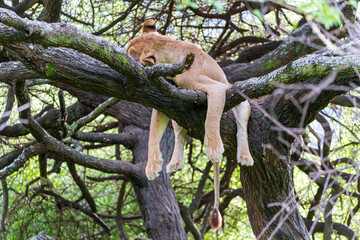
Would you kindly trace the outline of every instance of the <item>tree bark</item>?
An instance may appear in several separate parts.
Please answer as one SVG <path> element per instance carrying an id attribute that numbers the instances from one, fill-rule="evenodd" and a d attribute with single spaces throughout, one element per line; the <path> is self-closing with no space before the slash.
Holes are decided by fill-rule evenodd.
<path id="1" fill-rule="evenodd" d="M 163 165 L 163 169 L 158 177 L 152 181 L 148 181 L 148 183 L 145 187 L 134 186 L 140 209 L 143 215 L 148 235 L 148 237 L 154 240 L 167 240 L 172 239 L 183 240 L 188 239 L 184 227 L 176 197 L 172 187 L 169 174 L 166 171 L 166 166 L 170 161 L 174 146 L 174 136 L 171 129 L 167 128 L 161 141 L 160 147 L 164 161 Z M 148 137 L 149 131 L 143 131 L 143 133 L 139 136 L 138 143 L 133 150 L 134 158 L 136 164 L 140 164 L 146 167 L 148 146 Z"/>

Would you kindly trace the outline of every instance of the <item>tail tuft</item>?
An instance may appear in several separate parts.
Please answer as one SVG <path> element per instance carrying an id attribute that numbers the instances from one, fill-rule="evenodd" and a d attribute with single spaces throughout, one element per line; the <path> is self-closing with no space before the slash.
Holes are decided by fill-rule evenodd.
<path id="1" fill-rule="evenodd" d="M 217 207 L 215 208 L 214 208 L 210 217 L 210 225 L 213 229 L 218 230 L 222 225 L 222 217 Z"/>

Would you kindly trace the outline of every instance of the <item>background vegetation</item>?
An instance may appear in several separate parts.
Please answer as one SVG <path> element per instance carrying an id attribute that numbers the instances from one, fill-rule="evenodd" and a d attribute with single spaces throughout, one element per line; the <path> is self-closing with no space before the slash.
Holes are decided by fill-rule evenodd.
<path id="1" fill-rule="evenodd" d="M 254 77 L 262 76 L 305 55 L 325 48 L 333 50 L 343 43 L 359 36 L 359 26 L 356 17 L 357 1 L 326 1 L 322 0 L 304 1 L 158 1 L 136 0 L 127 1 L 109 0 L 63 0 L 59 12 L 60 22 L 72 24 L 88 33 L 105 38 L 125 48 L 130 40 L 139 34 L 141 26 L 145 19 L 152 18 L 156 20 L 159 32 L 181 40 L 195 43 L 217 60 L 227 74 L 229 81 L 235 82 Z M 28 239 L 42 231 L 56 239 L 133 239 L 137 237 L 148 237 L 146 223 L 131 179 L 122 174 L 108 173 L 79 165 L 72 165 L 44 153 L 31 156 L 22 167 L 7 175 L 8 168 L 20 155 L 24 148 L 35 144 L 36 140 L 19 122 L 20 117 L 14 106 L 18 105 L 14 90 L 14 82 L 9 75 L 0 79 L 0 108 L 3 115 L 0 121 L 0 160 L 2 184 L 1 197 L 0 239 Z M 323 109 L 310 125 L 305 124 L 306 130 L 302 135 L 304 142 L 287 143 L 293 147 L 290 164 L 295 188 L 294 192 L 300 213 L 304 219 L 312 239 L 357 239 L 360 221 L 359 137 L 360 131 L 359 93 L 357 86 L 351 84 L 351 89 L 336 89 L 344 92 Z M 72 123 L 91 112 L 107 98 L 98 95 L 95 100 L 85 93 L 61 83 L 38 77 L 27 81 L 33 116 L 54 136 L 68 145 L 89 155 L 105 159 L 136 162 L 128 139 L 109 141 L 94 137 L 111 134 L 125 134 L 135 127 L 148 130 L 150 108 L 141 107 L 140 120 L 126 116 L 126 100 L 119 103 L 90 121 L 80 131 L 84 133 L 94 133 L 91 139 L 78 136 L 61 138 L 65 130 L 59 126 L 64 125 L 69 129 Z M 201 142 L 189 136 L 186 148 L 186 164 L 183 170 L 172 175 L 171 180 L 183 219 L 189 216 L 196 231 L 186 223 L 185 230 L 189 239 L 256 239 L 249 221 L 243 186 L 240 180 L 241 167 L 228 159 L 222 160 L 222 203 L 221 208 L 224 218 L 223 228 L 216 232 L 209 229 L 208 218 L 212 205 L 213 190 L 211 165 L 203 151 Z M 20 16 L 27 19 L 55 22 L 43 13 L 53 0 L 0 1 L 0 6 L 14 11 Z M 4 43 L 1 62 L 18 60 Z M 318 92 L 331 90 L 332 85 L 325 85 L 301 85 L 301 88 L 318 89 Z M 274 95 L 299 86 L 279 84 Z M 310 26 L 310 33 L 296 34 L 297 29 L 306 24 Z M 280 206 L 281 211 L 290 211 L 285 198 L 283 202 L 273 202 Z M 292 50 L 289 54 L 285 44 L 295 40 Z M 77 104 L 81 105 L 82 111 L 71 111 Z M 91 197 L 86 197 L 80 187 L 87 189 Z M 303 113 L 307 113 L 306 107 L 301 106 Z M 63 106 L 68 107 L 66 116 Z M 258 127 L 263 128 L 260 121 Z"/>

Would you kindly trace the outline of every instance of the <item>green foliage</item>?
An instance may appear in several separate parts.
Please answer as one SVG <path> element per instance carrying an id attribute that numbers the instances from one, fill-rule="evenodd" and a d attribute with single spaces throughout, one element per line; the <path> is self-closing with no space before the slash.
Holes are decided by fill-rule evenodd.
<path id="1" fill-rule="evenodd" d="M 182 10 L 188 7 L 194 8 L 195 9 L 199 8 L 199 6 L 196 2 L 189 0 L 183 0 L 177 5 L 176 6 L 176 10 Z M 222 2 L 218 0 L 206 0 L 206 2 L 207 4 L 212 6 L 219 10 L 221 12 L 225 11 L 224 10 L 224 6 Z"/>
<path id="2" fill-rule="evenodd" d="M 268 70 L 269 69 L 275 69 L 281 64 L 280 60 L 276 59 L 271 59 L 273 60 L 268 60 L 264 66 L 264 69 Z"/>
<path id="3" fill-rule="evenodd" d="M 54 77 L 56 74 L 56 69 L 53 65 L 53 64 L 49 62 L 49 63 L 46 64 L 46 75 L 49 77 Z"/>
<path id="4" fill-rule="evenodd" d="M 181 3 L 179 3 L 176 7 L 177 10 L 181 10 L 187 7 L 190 7 L 195 9 L 199 7 L 197 3 L 190 0 L 182 0 Z"/>
<path id="5" fill-rule="evenodd" d="M 330 5 L 330 4 L 323 0 L 313 0 L 309 5 L 311 4 L 311 7 L 315 6 L 316 10 L 311 11 L 310 16 L 314 18 L 317 22 L 322 23 L 326 29 L 329 29 L 334 26 L 339 26 L 342 24 L 340 10 L 336 7 Z"/>
<path id="6" fill-rule="evenodd" d="M 348 3 L 349 4 L 355 9 L 357 9 L 358 5 L 358 1 L 356 0 L 349 0 Z"/>
<path id="7" fill-rule="evenodd" d="M 221 1 L 217 0 L 206 0 L 207 4 L 208 4 L 215 7 L 217 9 L 221 12 L 225 11 L 224 10 L 224 6 Z"/>
<path id="8" fill-rule="evenodd" d="M 262 22 L 264 21 L 263 16 L 260 10 L 258 9 L 254 9 L 252 13 Z"/>

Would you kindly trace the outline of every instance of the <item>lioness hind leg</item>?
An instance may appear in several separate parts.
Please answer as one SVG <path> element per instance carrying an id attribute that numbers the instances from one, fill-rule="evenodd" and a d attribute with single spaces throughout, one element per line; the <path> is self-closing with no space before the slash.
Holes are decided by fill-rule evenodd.
<path id="1" fill-rule="evenodd" d="M 173 120 L 172 121 L 173 128 L 175 135 L 175 142 L 174 151 L 170 162 L 167 166 L 166 171 L 169 173 L 174 172 L 183 168 L 184 162 L 184 147 L 186 140 L 187 132 L 188 131 L 179 125 Z"/>
<path id="2" fill-rule="evenodd" d="M 159 173 L 162 169 L 162 164 L 163 162 L 159 145 L 160 141 L 165 130 L 167 126 L 169 118 L 164 114 L 155 109 L 153 109 L 152 113 L 150 129 L 148 148 L 148 160 L 145 171 L 148 179 L 152 180 L 159 176 Z"/>
<path id="3" fill-rule="evenodd" d="M 220 121 L 222 114 L 224 106 L 225 100 L 225 95 L 226 87 L 225 90 L 219 89 L 218 91 L 214 91 L 211 89 L 207 92 L 208 96 L 207 100 L 208 104 L 207 114 L 205 122 L 205 132 L 204 141 L 205 151 L 209 159 L 216 162 L 220 161 L 221 158 L 224 151 L 223 143 L 220 134 Z"/>
<path id="4" fill-rule="evenodd" d="M 245 101 L 240 104 L 232 109 L 233 112 L 236 120 L 237 128 L 237 160 L 241 165 L 252 166 L 254 162 L 249 150 L 248 139 L 247 129 L 248 119 L 249 119 L 251 110 L 250 105 L 248 101 Z"/>
<path id="5" fill-rule="evenodd" d="M 174 78 L 175 83 L 179 86 L 190 89 L 203 91 L 207 93 L 207 101 L 208 105 L 206 118 L 205 125 L 205 132 L 204 141 L 205 151 L 209 159 L 215 161 L 219 161 L 222 157 L 224 150 L 223 144 L 220 135 L 220 121 L 225 103 L 226 95 L 226 90 L 229 86 L 219 81 L 217 81 L 202 74 L 195 72 L 189 71 L 182 74 L 178 75 Z"/>

